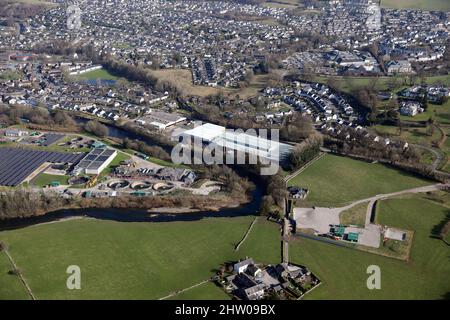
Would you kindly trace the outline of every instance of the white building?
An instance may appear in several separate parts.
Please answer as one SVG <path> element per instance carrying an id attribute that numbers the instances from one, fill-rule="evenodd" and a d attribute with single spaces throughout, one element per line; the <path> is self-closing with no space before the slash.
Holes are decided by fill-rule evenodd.
<path id="1" fill-rule="evenodd" d="M 260 158 L 277 161 L 281 161 L 287 158 L 291 152 L 293 147 L 287 144 L 281 143 L 277 141 L 266 139 L 266 137 L 257 136 L 255 131 L 255 135 L 241 130 L 229 130 L 222 126 L 207 123 L 190 130 L 184 131 L 180 136 L 194 138 L 194 140 L 200 141 L 204 144 L 214 144 L 228 151 L 235 151 L 256 156 Z"/>
<path id="2" fill-rule="evenodd" d="M 394 61 L 389 61 L 387 64 L 387 71 L 389 75 L 400 74 L 405 74 L 412 73 L 412 67 L 410 62 L 405 60 L 392 60 Z"/>
<path id="3" fill-rule="evenodd" d="M 157 111 L 152 111 L 147 115 L 135 121 L 139 124 L 143 126 L 148 126 L 153 127 L 161 131 L 166 129 L 169 127 L 186 120 L 186 117 L 173 113 L 169 113 Z"/>
<path id="4" fill-rule="evenodd" d="M 423 111 L 423 109 L 418 102 L 402 102 L 401 105 L 400 110 L 399 110 L 401 115 L 407 116 L 411 116 L 412 117 Z"/>
<path id="5" fill-rule="evenodd" d="M 117 151 L 112 149 L 104 148 L 94 148 L 77 164 L 73 171 L 75 175 L 82 174 L 86 174 L 97 175 L 101 173 L 113 160 L 117 156 Z"/>

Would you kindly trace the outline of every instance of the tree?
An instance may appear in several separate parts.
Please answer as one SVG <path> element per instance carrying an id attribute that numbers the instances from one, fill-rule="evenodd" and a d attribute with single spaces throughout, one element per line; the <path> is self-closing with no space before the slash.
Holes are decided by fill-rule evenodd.
<path id="1" fill-rule="evenodd" d="M 271 195 L 267 195 L 263 197 L 261 207 L 261 213 L 265 215 L 269 215 L 270 214 L 275 203 L 273 198 Z"/>
<path id="2" fill-rule="evenodd" d="M 87 122 L 84 128 L 86 131 L 91 133 L 99 137 L 104 137 L 108 135 L 108 128 L 104 125 L 95 120 L 90 120 L 92 121 Z"/>

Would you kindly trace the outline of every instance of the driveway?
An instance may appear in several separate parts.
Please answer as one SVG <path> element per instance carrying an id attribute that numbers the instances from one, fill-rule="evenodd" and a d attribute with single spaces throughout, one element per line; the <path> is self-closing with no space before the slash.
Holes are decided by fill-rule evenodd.
<path id="1" fill-rule="evenodd" d="M 388 194 L 381 194 L 369 198 L 356 201 L 344 207 L 338 208 L 323 208 L 319 207 L 311 208 L 294 208 L 293 213 L 293 217 L 297 224 L 297 227 L 303 229 L 311 229 L 318 233 L 329 233 L 329 224 L 340 224 L 340 220 L 339 217 L 342 212 L 351 208 L 361 203 L 369 202 L 366 212 L 365 227 L 363 228 L 350 227 L 346 228 L 346 232 L 354 232 L 359 234 L 358 244 L 377 248 L 380 246 L 381 234 L 381 227 L 370 222 L 370 220 L 374 204 L 379 200 L 406 194 L 422 193 L 440 190 L 447 185 L 441 184 L 436 184 L 427 186 L 414 188 Z"/>

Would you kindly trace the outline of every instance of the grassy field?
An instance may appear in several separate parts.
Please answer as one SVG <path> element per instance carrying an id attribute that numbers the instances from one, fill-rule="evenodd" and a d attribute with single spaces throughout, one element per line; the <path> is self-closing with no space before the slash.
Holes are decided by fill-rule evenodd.
<path id="1" fill-rule="evenodd" d="M 170 300 L 230 300 L 230 297 L 225 293 L 223 289 L 213 283 L 209 282 L 207 283 L 179 294 L 170 298 Z"/>
<path id="2" fill-rule="evenodd" d="M 58 182 L 62 185 L 68 185 L 69 176 L 63 175 L 55 175 L 43 173 L 40 173 L 36 178 L 32 180 L 32 184 L 35 186 L 39 187 L 43 187 L 47 186 L 51 183 L 54 182 Z"/>
<path id="3" fill-rule="evenodd" d="M 367 209 L 369 202 L 364 202 L 344 211 L 340 214 L 340 223 L 346 225 L 356 225 L 364 227 L 365 223 L 365 220 Z"/>
<path id="4" fill-rule="evenodd" d="M 125 161 L 131 159 L 131 156 L 123 152 L 118 152 L 118 153 L 108 166 L 103 170 L 102 175 L 106 175 L 112 173 L 115 168 L 119 166 L 122 161 Z"/>
<path id="5" fill-rule="evenodd" d="M 299 1 L 295 1 L 282 0 L 278 1 L 268 1 L 262 4 L 262 6 L 272 8 L 277 8 L 294 9 L 299 7 Z"/>
<path id="6" fill-rule="evenodd" d="M 314 163 L 304 171 L 289 181 L 289 185 L 296 185 L 310 189 L 310 193 L 307 198 L 306 202 L 302 202 L 302 206 L 314 205 L 317 206 L 334 207 L 343 206 L 355 200 L 363 199 L 380 194 L 384 194 L 430 184 L 431 182 L 417 178 L 399 170 L 393 169 L 377 163 L 373 164 L 344 157 L 328 154 L 323 157 Z"/>
<path id="7" fill-rule="evenodd" d="M 83 74 L 74 76 L 75 80 L 95 80 L 99 79 L 104 80 L 117 80 L 120 78 L 108 72 L 107 70 L 103 69 L 99 69 L 93 71 L 87 72 Z"/>
<path id="8" fill-rule="evenodd" d="M 348 93 L 356 89 L 362 88 L 369 85 L 374 85 L 376 90 L 388 90 L 389 84 L 395 79 L 396 83 L 396 87 L 394 91 L 396 92 L 409 84 L 409 79 L 406 77 L 396 76 L 398 77 L 389 77 L 385 76 L 375 77 L 345 77 L 335 76 L 331 77 L 323 76 L 315 76 L 314 81 L 323 83 L 327 83 L 329 79 L 333 79 L 340 86 L 340 90 Z M 450 75 L 442 75 L 438 76 L 434 76 L 425 78 L 426 83 L 431 84 L 442 84 L 450 87 Z"/>
<path id="9" fill-rule="evenodd" d="M 431 136 L 428 128 L 410 128 L 404 127 L 401 136 L 400 134 L 398 126 L 375 125 L 372 128 L 378 135 L 389 136 L 396 138 L 400 138 L 410 143 L 431 146 L 433 141 L 442 141 L 442 133 L 438 130 L 436 128 Z M 413 117 L 402 116 L 400 117 L 402 121 L 426 121 L 431 118 L 434 120 L 435 124 L 442 128 L 443 132 L 447 138 L 445 142 L 440 146 L 441 151 L 447 155 L 450 155 L 450 142 L 448 138 L 450 135 L 450 100 L 442 105 L 437 105 L 429 104 L 426 112 L 417 115 Z M 432 158 L 430 154 L 425 154 L 422 160 L 423 163 L 432 163 Z M 450 167 L 448 166 L 442 170 L 449 172 L 450 171 Z"/>
<path id="10" fill-rule="evenodd" d="M 193 222 L 151 223 L 121 223 L 109 221 L 83 220 L 74 220 L 51 224 L 47 224 L 11 231 L 0 232 L 0 240 L 9 245 L 9 250 L 37 298 L 44 299 L 156 299 L 175 291 L 189 287 L 210 277 L 223 262 L 249 256 L 273 263 L 280 262 L 279 234 L 278 226 L 264 221 L 258 222 L 251 231 L 258 235 L 257 242 L 252 233 L 237 253 L 233 248 L 242 238 L 254 217 L 242 217 L 240 218 L 221 218 L 205 219 Z M 81 290 L 66 290 L 66 268 L 70 265 L 78 265 L 81 269 Z M 16 297 L 2 286 L 0 299 Z M 0 274 L 4 274 L 10 268 L 3 266 Z M 11 286 L 15 283 L 10 281 L 5 284 Z"/>
<path id="11" fill-rule="evenodd" d="M 186 69 L 163 69 L 161 70 L 157 70 L 151 71 L 151 74 L 155 76 L 158 79 L 164 81 L 168 81 L 172 83 L 181 90 L 184 94 L 188 94 L 200 96 L 204 96 L 213 95 L 223 91 L 218 88 L 209 87 L 205 86 L 197 86 L 193 84 L 191 71 Z"/>
<path id="12" fill-rule="evenodd" d="M 404 229 L 411 229 L 415 231 L 410 259 L 408 263 L 352 249 L 339 247 L 313 240 L 305 239 L 296 240 L 290 244 L 290 257 L 292 261 L 308 266 L 324 282 L 321 286 L 307 295 L 305 299 L 441 299 L 450 293 L 450 284 L 448 280 L 450 276 L 449 249 L 442 241 L 430 237 L 432 228 L 440 222 L 447 215 L 448 209 L 427 200 L 418 198 L 414 199 L 399 199 L 382 201 L 377 219 L 381 223 Z M 366 281 L 369 276 L 366 272 L 368 265 L 378 265 L 381 270 L 381 290 L 367 290 Z"/>
<path id="13" fill-rule="evenodd" d="M 405 9 L 403 8 L 417 9 L 426 10 L 433 11 L 431 10 L 446 11 L 450 11 L 450 2 L 447 0 L 381 0 L 381 6 L 386 8 Z"/>
<path id="14" fill-rule="evenodd" d="M 85 147 L 87 148 L 81 148 L 73 149 L 66 145 L 59 145 L 68 142 L 76 136 L 71 135 L 67 135 L 51 145 L 47 146 L 43 146 L 34 144 L 27 144 L 15 142 L 0 143 L 0 148 L 5 147 L 24 147 L 30 149 L 43 151 L 60 152 L 72 153 L 77 152 L 89 152 L 91 148 Z M 17 126 L 11 126 L 8 128 L 20 128 Z M 25 125 L 24 127 L 20 127 L 22 129 L 26 129 Z"/>
<path id="15" fill-rule="evenodd" d="M 151 71 L 151 74 L 160 80 L 165 81 L 169 81 L 179 88 L 184 94 L 194 95 L 203 97 L 220 93 L 230 96 L 235 96 L 239 95 L 240 98 L 245 99 L 249 98 L 257 94 L 258 92 L 266 87 L 268 83 L 269 77 L 268 75 L 255 75 L 249 85 L 249 86 L 239 89 L 218 87 L 217 88 L 205 86 L 194 85 L 192 81 L 192 75 L 190 70 L 182 69 L 164 69 L 158 70 Z M 274 24 L 274 21 L 268 19 L 258 22 L 269 24 Z"/>
<path id="16" fill-rule="evenodd" d="M 0 297 L 7 297 L 10 299 L 28 299 L 28 296 L 24 287 L 17 276 L 8 274 L 8 272 L 13 270 L 13 267 L 10 262 L 5 252 L 0 252 Z"/>
<path id="17" fill-rule="evenodd" d="M 399 127 L 395 126 L 376 125 L 371 127 L 378 135 L 392 137 L 401 139 L 410 143 L 417 144 L 426 145 L 430 146 L 432 141 L 438 141 L 441 137 L 439 130 L 435 130 L 431 136 L 427 128 L 410 128 L 404 127 L 400 135 Z"/>

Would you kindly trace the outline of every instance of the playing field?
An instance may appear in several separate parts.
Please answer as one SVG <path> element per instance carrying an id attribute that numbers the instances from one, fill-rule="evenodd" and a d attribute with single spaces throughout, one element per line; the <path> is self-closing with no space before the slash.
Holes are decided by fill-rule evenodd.
<path id="1" fill-rule="evenodd" d="M 450 1 L 446 0 L 381 0 L 381 7 L 401 9 L 406 8 L 426 10 L 431 10 L 450 11 Z"/>
<path id="2" fill-rule="evenodd" d="M 38 299 L 157 299 L 205 280 L 212 276 L 222 263 L 249 256 L 272 263 L 280 262 L 279 233 L 278 225 L 262 220 L 253 227 L 258 239 L 254 238 L 252 233 L 237 253 L 233 247 L 242 239 L 251 222 L 254 217 L 242 217 L 238 218 L 215 218 L 192 222 L 150 223 L 121 223 L 109 221 L 85 220 L 75 220 L 41 225 L 0 233 L 0 241 L 6 242 L 13 258 Z M 6 274 L 11 268 L 0 255 L 0 299 L 22 297 L 15 278 Z M 78 265 L 81 269 L 81 290 L 67 290 L 66 285 L 67 276 L 66 270 L 69 265 Z M 191 294 L 202 294 L 203 289 L 199 288 Z M 216 298 L 220 293 L 215 292 L 211 298 Z"/>
<path id="3" fill-rule="evenodd" d="M 96 79 L 105 80 L 117 80 L 120 78 L 108 72 L 107 70 L 103 69 L 99 69 L 94 71 L 86 72 L 86 73 L 74 76 L 76 79 L 81 80 L 98 80 Z"/>
<path id="4" fill-rule="evenodd" d="M 290 244 L 290 259 L 295 262 L 306 265 L 323 281 L 322 285 L 310 293 L 306 295 L 305 299 L 442 299 L 449 296 L 450 288 L 450 268 L 449 257 L 450 249 L 443 241 L 430 237 L 432 228 L 441 222 L 447 213 L 449 209 L 418 197 L 414 199 L 402 199 L 388 200 L 381 202 L 377 219 L 381 223 L 401 228 L 414 230 L 414 235 L 410 261 L 404 262 L 352 249 L 344 248 L 314 240 L 304 239 L 296 240 Z M 369 275 L 366 272 L 369 265 L 379 266 L 381 271 L 381 290 L 367 290 L 366 282 Z"/>
<path id="5" fill-rule="evenodd" d="M 380 194 L 385 194 L 434 183 L 416 177 L 399 170 L 387 167 L 378 163 L 373 164 L 335 155 L 328 154 L 323 157 L 314 163 L 304 171 L 289 181 L 288 185 L 295 185 L 308 188 L 310 192 L 305 202 L 302 202 L 302 206 L 311 205 L 329 207 L 336 207 L 343 206 L 353 201 L 368 198 Z"/>

